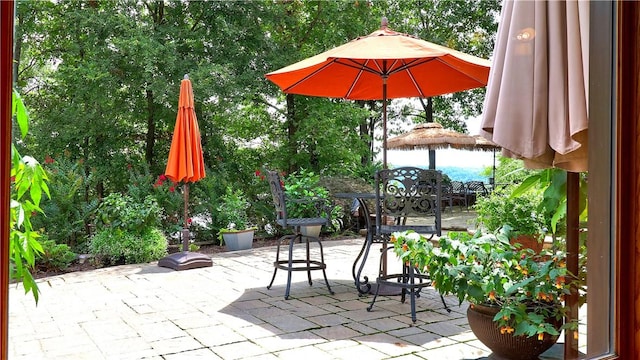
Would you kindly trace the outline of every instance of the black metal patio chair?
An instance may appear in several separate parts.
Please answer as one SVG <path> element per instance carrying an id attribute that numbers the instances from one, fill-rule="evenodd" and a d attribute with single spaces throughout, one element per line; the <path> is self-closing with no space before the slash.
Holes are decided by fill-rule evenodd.
<path id="1" fill-rule="evenodd" d="M 306 271 L 308 279 L 309 285 L 312 286 L 311 271 L 318 270 L 322 271 L 327 288 L 332 295 L 334 294 L 329 284 L 326 274 L 326 265 L 324 261 L 323 247 L 319 236 L 312 236 L 301 232 L 301 228 L 312 226 L 323 226 L 330 223 L 330 216 L 331 210 L 325 199 L 311 199 L 305 200 L 313 203 L 318 212 L 317 217 L 301 218 L 288 218 L 286 197 L 283 187 L 283 183 L 278 173 L 274 171 L 267 171 L 268 177 L 276 212 L 276 222 L 284 229 L 289 228 L 293 230 L 293 234 L 286 234 L 279 239 L 274 263 L 274 272 L 271 281 L 267 287 L 269 290 L 273 284 L 278 268 L 287 271 L 287 281 L 285 294 L 284 297 L 286 301 L 289 297 L 291 284 L 292 272 L 297 271 Z M 306 257 L 294 259 L 294 246 L 295 242 L 304 243 L 306 247 Z M 311 259 L 310 254 L 310 243 L 317 243 L 319 247 L 319 259 Z M 287 260 L 280 260 L 280 249 L 283 244 L 288 244 Z"/>
<path id="2" fill-rule="evenodd" d="M 371 311 L 382 287 L 399 287 L 401 291 L 401 302 L 405 303 L 405 295 L 409 293 L 412 321 L 416 322 L 415 298 L 420 296 L 421 289 L 432 284 L 427 274 L 421 273 L 411 265 L 402 264 L 402 273 L 387 274 L 387 267 L 388 253 L 394 246 L 387 246 L 389 237 L 393 233 L 399 231 L 413 230 L 420 234 L 431 237 L 441 235 L 441 189 L 442 175 L 440 171 L 423 169 L 414 167 L 401 167 L 401 168 L 381 170 L 376 173 L 376 236 L 384 238 L 376 291 L 371 303 L 366 310 Z M 391 225 L 384 220 L 391 217 L 396 221 Z M 450 310 L 441 295 L 445 309 Z"/>

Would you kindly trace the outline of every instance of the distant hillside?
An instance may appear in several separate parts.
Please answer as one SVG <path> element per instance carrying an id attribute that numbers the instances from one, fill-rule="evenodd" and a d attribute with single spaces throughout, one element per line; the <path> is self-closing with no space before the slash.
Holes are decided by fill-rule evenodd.
<path id="1" fill-rule="evenodd" d="M 483 171 L 483 168 L 471 168 L 459 167 L 445 166 L 441 166 L 436 169 L 441 171 L 445 174 L 452 180 L 460 181 L 464 182 L 471 181 L 482 181 L 488 183 L 489 179 L 479 174 Z"/>

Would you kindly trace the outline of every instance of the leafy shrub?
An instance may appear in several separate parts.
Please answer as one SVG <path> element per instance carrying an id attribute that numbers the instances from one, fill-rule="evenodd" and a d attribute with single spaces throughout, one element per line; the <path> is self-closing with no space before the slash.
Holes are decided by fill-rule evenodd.
<path id="1" fill-rule="evenodd" d="M 69 245 L 76 252 L 86 251 L 87 242 L 89 237 L 89 225 L 92 221 L 93 214 L 99 204 L 95 198 L 91 199 L 86 194 L 91 188 L 92 176 L 85 174 L 82 161 L 71 161 L 69 153 L 56 157 L 46 156 L 44 160 L 44 166 L 49 176 L 49 184 L 51 200 L 43 203 L 43 210 L 46 216 L 38 216 L 33 219 L 34 226 L 41 230 L 51 239 L 56 239 L 57 243 Z"/>
<path id="2" fill-rule="evenodd" d="M 58 271 L 66 269 L 75 260 L 77 255 L 73 252 L 71 250 L 69 246 L 65 244 L 57 244 L 54 240 L 48 239 L 45 235 L 39 239 L 42 246 L 43 252 L 36 257 L 36 266 L 40 269 L 47 271 Z"/>
<path id="3" fill-rule="evenodd" d="M 526 234 L 530 235 L 543 234 L 544 218 L 538 211 L 538 206 L 541 200 L 538 194 L 532 193 L 528 193 L 518 197 L 510 197 L 510 191 L 506 190 L 497 190 L 486 196 L 479 197 L 474 207 L 477 213 L 477 223 L 485 228 L 487 232 L 495 232 L 505 225 L 509 225 L 515 234 Z"/>
<path id="4" fill-rule="evenodd" d="M 33 278 L 31 271 L 34 267 L 36 254 L 42 253 L 42 247 L 38 241 L 39 234 L 32 225 L 31 220 L 32 214 L 42 213 L 40 202 L 44 195 L 50 198 L 50 194 L 47 183 L 48 179 L 47 174 L 37 160 L 29 156 L 21 156 L 12 142 L 11 170 L 10 174 L 12 180 L 9 215 L 9 275 L 10 279 L 22 282 L 25 293 L 31 292 L 37 304 L 39 297 L 39 292 L 37 284 Z M 22 139 L 26 138 L 28 127 L 28 118 L 27 111 L 18 93 L 14 89 L 12 100 L 12 114 L 19 126 Z"/>
<path id="5" fill-rule="evenodd" d="M 149 195 L 145 197 L 143 203 L 135 201 L 132 197 L 118 193 L 112 193 L 104 199 L 98 207 L 96 215 L 96 226 L 98 230 L 109 228 L 124 230 L 134 233 L 140 233 L 147 229 L 157 227 L 159 223 L 160 209 L 154 197 Z"/>
<path id="6" fill-rule="evenodd" d="M 331 207 L 329 192 L 326 188 L 320 185 L 320 176 L 312 172 L 303 169 L 288 175 L 284 181 L 284 187 L 288 202 L 287 205 L 288 216 L 292 218 L 301 217 L 308 217 L 327 216 L 322 211 L 328 208 L 331 212 L 331 219 L 339 219 L 342 215 L 342 210 L 341 206 Z M 319 202 L 307 201 L 299 201 L 301 200 L 318 199 L 325 199 L 325 209 L 318 209 Z"/>
<path id="7" fill-rule="evenodd" d="M 99 206 L 96 216 L 96 225 L 98 232 L 91 240 L 90 251 L 109 265 L 149 262 L 163 257 L 167 252 L 167 241 L 164 235 L 157 227 L 159 223 L 160 208 L 153 196 L 146 196 L 143 203 L 137 202 L 131 196 L 114 193 L 106 197 Z"/>
<path id="8" fill-rule="evenodd" d="M 227 187 L 225 194 L 220 197 L 218 206 L 217 207 L 217 218 L 223 226 L 223 229 L 230 230 L 234 229 L 239 230 L 243 230 L 249 227 L 249 219 L 247 214 L 247 210 L 250 205 L 248 201 L 245 198 L 243 191 L 239 189 L 234 190 L 230 187 Z"/>
<path id="9" fill-rule="evenodd" d="M 179 232 L 182 228 L 184 224 L 183 212 L 184 208 L 184 204 L 183 195 L 180 191 L 179 184 L 171 181 L 164 175 L 160 175 L 156 178 L 150 173 L 147 166 L 143 164 L 144 168 L 140 171 L 136 171 L 130 168 L 129 182 L 127 186 L 127 194 L 131 196 L 136 202 L 143 203 L 148 196 L 152 196 L 156 201 L 160 209 L 160 221 L 161 227 L 167 235 Z"/>
<path id="10" fill-rule="evenodd" d="M 98 232 L 92 239 L 90 249 L 93 254 L 107 265 L 144 263 L 157 260 L 167 255 L 167 240 L 161 231 L 155 228 L 146 228 L 139 232 L 135 232 L 128 230 L 115 227 L 113 228 L 106 228 Z"/>

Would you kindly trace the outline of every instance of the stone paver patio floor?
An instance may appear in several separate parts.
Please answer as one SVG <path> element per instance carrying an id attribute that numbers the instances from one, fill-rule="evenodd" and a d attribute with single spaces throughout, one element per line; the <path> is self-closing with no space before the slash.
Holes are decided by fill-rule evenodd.
<path id="1" fill-rule="evenodd" d="M 372 312 L 365 310 L 373 296 L 358 297 L 351 274 L 351 267 L 364 239 L 324 241 L 328 276 L 335 295 L 329 294 L 319 271 L 312 272 L 313 285 L 309 286 L 304 272 L 294 273 L 290 299 L 284 300 L 286 273 L 279 270 L 272 290 L 265 289 L 273 273 L 274 247 L 214 254 L 212 267 L 179 271 L 158 267 L 156 263 L 120 266 L 39 279 L 40 301 L 36 307 L 31 295 L 25 295 L 21 286 L 12 286 L 10 291 L 9 318 L 9 359 L 166 359 L 284 359 L 305 357 L 309 359 L 481 359 L 491 355 L 467 327 L 466 305 L 458 306 L 455 298 L 446 298 L 453 312 L 446 312 L 437 293 L 428 287 L 417 301 L 417 323 L 411 324 L 409 303 L 401 304 L 398 296 L 379 297 Z M 373 251 L 365 272 L 375 281 L 378 251 Z"/>

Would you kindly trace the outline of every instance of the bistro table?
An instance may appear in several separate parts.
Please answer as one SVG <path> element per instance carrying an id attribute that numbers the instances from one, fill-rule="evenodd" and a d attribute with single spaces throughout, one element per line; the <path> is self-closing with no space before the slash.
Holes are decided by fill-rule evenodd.
<path id="1" fill-rule="evenodd" d="M 387 242 L 385 238 L 380 238 L 376 236 L 376 224 L 372 221 L 371 212 L 366 200 L 376 200 L 376 193 L 334 193 L 333 196 L 337 198 L 350 199 L 354 199 L 358 201 L 364 217 L 366 232 L 366 236 L 363 245 L 352 266 L 352 273 L 356 288 L 360 295 L 371 293 L 375 293 L 376 289 L 371 287 L 378 284 L 370 284 L 368 276 L 361 276 L 368 258 L 369 252 L 372 244 L 382 244 L 383 248 L 383 255 L 386 255 L 386 251 Z M 379 295 L 399 295 L 399 288 L 386 287 L 379 290 Z M 384 263 L 377 276 L 386 275 L 386 265 Z M 384 260 L 386 261 L 386 256 L 384 256 Z"/>
<path id="2" fill-rule="evenodd" d="M 376 198 L 375 193 L 336 193 L 332 196 L 339 198 L 357 200 L 364 216 L 366 235 L 363 245 L 352 266 L 352 273 L 356 288 L 361 295 L 369 293 L 371 289 L 371 285 L 367 276 L 361 279 L 362 272 L 366 262 L 371 244 L 373 243 L 373 239 L 375 232 L 375 224 L 372 225 L 370 211 L 366 200 L 371 200 Z"/>

